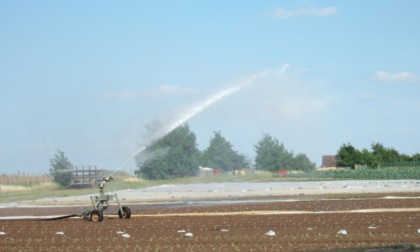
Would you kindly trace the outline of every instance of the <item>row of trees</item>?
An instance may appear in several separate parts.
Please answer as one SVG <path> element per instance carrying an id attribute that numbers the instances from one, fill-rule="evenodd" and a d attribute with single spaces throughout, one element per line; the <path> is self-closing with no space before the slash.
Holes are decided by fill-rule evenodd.
<path id="1" fill-rule="evenodd" d="M 251 168 L 252 161 L 242 154 L 240 154 L 234 149 L 232 144 L 223 137 L 220 132 L 214 132 L 214 137 L 210 140 L 208 148 L 201 152 L 197 147 L 196 138 L 195 134 L 191 132 L 188 125 L 184 124 L 149 146 L 145 149 L 143 154 L 136 157 L 138 169 L 134 174 L 149 179 L 163 179 L 177 177 L 193 176 L 197 175 L 200 166 L 217 168 L 227 172 L 237 169 Z M 281 169 L 309 171 L 315 169 L 315 164 L 311 162 L 304 154 L 300 154 L 295 157 L 293 153 L 286 150 L 283 144 L 278 142 L 278 140 L 266 134 L 255 146 L 256 151 L 255 168 L 259 170 L 266 170 L 274 172 Z"/>
<path id="2" fill-rule="evenodd" d="M 409 156 L 405 154 L 401 154 L 393 148 L 389 148 L 385 147 L 380 143 L 372 143 L 371 147 L 371 151 L 367 150 L 368 149 L 359 150 L 354 147 L 349 143 L 341 146 L 336 156 L 337 162 L 337 166 L 344 167 L 350 167 L 354 169 L 356 165 L 365 165 L 374 168 L 378 168 L 382 165 L 386 163 L 406 162 L 413 161 L 420 161 L 420 155 L 419 153 Z"/>
<path id="3" fill-rule="evenodd" d="M 200 151 L 197 146 L 196 135 L 190 130 L 188 125 L 184 124 L 174 130 L 162 138 L 147 147 L 135 157 L 138 169 L 135 172 L 136 175 L 149 179 L 164 179 L 197 175 L 199 171 L 199 166 L 215 168 L 228 172 L 238 169 L 249 169 L 252 165 L 252 160 L 234 150 L 233 145 L 222 136 L 220 132 L 214 132 L 214 135 L 210 141 L 207 149 Z M 315 169 L 315 164 L 308 159 L 305 154 L 299 154 L 295 156 L 292 152 L 287 151 L 281 142 L 266 133 L 259 142 L 254 146 L 256 151 L 255 165 L 255 169 L 275 172 L 282 169 L 289 170 L 312 171 Z M 63 171 L 73 168 L 71 163 L 61 150 L 58 151 L 54 158 L 50 160 L 51 164 L 50 172 L 53 176 L 55 181 L 64 186 L 69 186 L 71 173 Z"/>
<path id="4" fill-rule="evenodd" d="M 214 136 L 210 141 L 207 149 L 201 151 L 197 148 L 196 137 L 187 124 L 184 124 L 149 146 L 136 157 L 137 166 L 136 175 L 149 179 L 164 179 L 178 177 L 195 176 L 199 171 L 199 166 L 218 168 L 226 172 L 238 169 L 251 168 L 252 160 L 234 150 L 233 145 L 222 136 L 220 132 L 214 132 Z M 305 154 L 294 155 L 293 152 L 288 151 L 283 144 L 269 134 L 265 134 L 255 146 L 256 156 L 254 161 L 255 169 L 275 172 L 282 169 L 309 172 L 315 170 L 315 164 L 309 160 Z M 409 156 L 405 154 L 401 154 L 393 148 L 388 148 L 379 143 L 372 143 L 370 151 L 366 149 L 358 150 L 349 143 L 341 146 L 336 155 L 337 166 L 355 168 L 356 165 L 365 165 L 370 167 L 377 168 L 386 163 L 391 163 L 415 161 L 420 161 L 420 153 Z M 71 173 L 64 171 L 72 168 L 72 164 L 62 151 L 58 150 L 54 158 L 50 160 L 51 164 L 50 172 L 56 182 L 64 186 L 69 185 Z"/>

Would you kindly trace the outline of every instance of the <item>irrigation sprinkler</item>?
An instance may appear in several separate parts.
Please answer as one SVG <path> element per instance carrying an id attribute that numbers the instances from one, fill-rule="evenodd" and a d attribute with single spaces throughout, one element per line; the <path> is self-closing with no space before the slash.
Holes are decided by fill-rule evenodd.
<path id="1" fill-rule="evenodd" d="M 94 209 L 92 210 L 85 209 L 79 216 L 86 220 L 89 220 L 95 222 L 99 222 L 103 221 L 103 213 L 109 206 L 109 200 L 115 200 L 118 205 L 118 215 L 120 219 L 128 219 L 131 217 L 131 213 L 130 209 L 126 206 L 122 206 L 122 205 L 117 194 L 104 194 L 104 188 L 106 183 L 114 179 L 110 176 L 103 178 L 99 185 L 100 196 L 91 196 L 91 201 Z"/>

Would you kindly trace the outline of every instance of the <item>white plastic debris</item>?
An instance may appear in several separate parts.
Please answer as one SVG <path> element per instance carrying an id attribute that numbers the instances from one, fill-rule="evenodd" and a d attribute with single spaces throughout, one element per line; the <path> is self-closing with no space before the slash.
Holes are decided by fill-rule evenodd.
<path id="1" fill-rule="evenodd" d="M 266 233 L 264 234 L 267 236 L 275 236 L 276 234 L 274 231 L 270 230 Z"/>
<path id="2" fill-rule="evenodd" d="M 227 229 L 221 229 L 221 232 L 229 232 L 229 230 Z"/>
<path id="3" fill-rule="evenodd" d="M 370 226 L 367 228 L 372 229 L 377 229 L 379 227 L 374 226 Z"/>
<path id="4" fill-rule="evenodd" d="M 2 231 L 0 231 L 0 235 L 6 235 L 6 233 Z"/>
<path id="5" fill-rule="evenodd" d="M 193 237 L 193 234 L 190 232 L 188 232 L 184 234 L 184 237 Z"/>
<path id="6" fill-rule="evenodd" d="M 339 235 L 346 235 L 349 233 L 345 230 L 343 229 L 341 230 L 340 230 L 336 233 Z"/>
<path id="7" fill-rule="evenodd" d="M 185 233 L 187 231 L 183 230 L 179 230 L 176 232 L 181 233 Z"/>
<path id="8" fill-rule="evenodd" d="M 420 234 L 420 229 L 418 229 L 417 232 L 418 233 Z"/>
<path id="9" fill-rule="evenodd" d="M 125 233 L 121 235 L 123 236 L 121 237 L 126 238 L 130 238 L 131 236 L 129 234 Z"/>
<path id="10" fill-rule="evenodd" d="M 60 235 L 64 235 L 64 232 L 60 231 L 59 231 L 54 234 Z"/>
<path id="11" fill-rule="evenodd" d="M 314 229 L 312 227 L 308 227 L 307 229 L 308 231 L 312 231 Z"/>
<path id="12" fill-rule="evenodd" d="M 124 234 L 126 232 L 120 231 L 115 232 L 120 235 Z"/>

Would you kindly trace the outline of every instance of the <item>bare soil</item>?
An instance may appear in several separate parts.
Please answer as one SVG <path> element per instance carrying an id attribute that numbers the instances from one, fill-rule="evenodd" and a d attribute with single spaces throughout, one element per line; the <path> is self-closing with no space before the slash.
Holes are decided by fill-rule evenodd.
<path id="1" fill-rule="evenodd" d="M 80 207 L 0 208 L 0 217 L 17 217 L 0 221 L 0 251 L 414 251 L 416 245 L 420 246 L 420 197 L 400 198 L 382 198 L 378 195 L 365 195 L 356 199 L 348 199 L 350 195 L 330 195 L 326 198 L 316 199 L 301 198 L 296 201 L 232 202 L 208 205 L 180 203 L 168 204 L 135 204 L 129 205 L 133 216 L 129 219 L 118 219 L 116 206 L 112 206 L 105 213 L 105 219 L 101 222 L 90 222 L 77 217 L 57 220 L 46 220 L 47 216 L 78 214 L 84 210 Z M 38 219 L 29 219 L 21 216 L 38 216 Z M 274 236 L 267 236 L 268 231 L 274 231 Z M 418 196 L 405 194 L 393 196 Z M 340 234 L 340 230 L 345 230 L 346 234 Z M 191 233 L 192 237 L 185 237 L 187 233 Z"/>

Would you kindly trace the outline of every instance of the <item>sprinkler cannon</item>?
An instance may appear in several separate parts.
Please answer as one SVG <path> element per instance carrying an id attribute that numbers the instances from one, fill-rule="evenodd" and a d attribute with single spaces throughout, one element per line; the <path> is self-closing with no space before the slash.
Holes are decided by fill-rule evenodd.
<path id="1" fill-rule="evenodd" d="M 110 200 L 115 200 L 118 205 L 118 215 L 120 219 L 129 219 L 131 216 L 131 212 L 129 208 L 121 205 L 121 203 L 117 194 L 105 194 L 104 191 L 105 184 L 114 179 L 110 176 L 103 178 L 99 185 L 100 196 L 90 196 L 91 200 L 94 210 L 91 211 L 86 209 L 80 216 L 91 221 L 97 222 L 101 222 L 103 219 L 103 212 L 108 208 Z"/>

